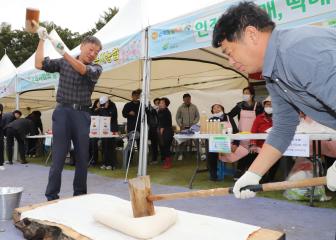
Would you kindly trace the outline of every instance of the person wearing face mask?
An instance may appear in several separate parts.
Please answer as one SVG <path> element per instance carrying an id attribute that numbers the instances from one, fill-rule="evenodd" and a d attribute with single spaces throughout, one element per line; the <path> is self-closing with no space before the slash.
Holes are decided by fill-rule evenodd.
<path id="1" fill-rule="evenodd" d="M 257 115 L 263 112 L 263 107 L 261 103 L 254 100 L 255 94 L 254 88 L 250 87 L 245 87 L 243 90 L 243 101 L 237 103 L 236 105 L 228 114 L 231 118 L 238 117 L 238 128 L 240 132 L 250 132 L 253 122 Z M 246 146 L 248 145 L 247 143 Z"/>
<path id="2" fill-rule="evenodd" d="M 243 101 L 237 103 L 236 105 L 228 114 L 229 117 L 233 118 L 237 116 L 238 118 L 238 126 L 239 132 L 250 132 L 254 121 L 257 115 L 263 113 L 263 107 L 261 103 L 254 100 L 255 94 L 254 88 L 250 86 L 243 89 Z M 250 162 L 250 160 L 240 159 L 239 163 L 237 166 L 236 173 L 234 177 L 236 179 L 240 177 L 245 170 L 244 163 Z M 233 153 L 237 150 L 239 144 L 248 150 L 250 142 L 247 140 L 242 141 L 236 141 L 233 143 L 231 148 Z M 245 157 L 249 158 L 249 155 Z"/>
<path id="3" fill-rule="evenodd" d="M 214 104 L 211 108 L 211 112 L 212 114 L 209 120 L 220 120 L 221 122 L 225 122 L 225 127 L 228 128 L 232 128 L 233 132 L 233 133 L 237 133 L 238 129 L 235 122 L 234 122 L 233 118 L 231 118 L 225 113 L 224 108 L 222 105 L 218 104 Z M 219 155 L 218 153 L 208 151 L 207 158 L 207 163 L 210 177 L 208 178 L 212 181 L 217 181 L 217 163 Z"/>
<path id="4" fill-rule="evenodd" d="M 273 124 L 272 119 L 272 104 L 271 97 L 269 96 L 263 101 L 264 111 L 264 112 L 258 115 L 254 121 L 251 129 L 251 133 L 266 133 L 270 131 L 272 127 Z M 251 155 L 253 156 L 252 160 L 247 168 L 249 167 L 257 156 L 265 141 L 263 140 L 251 140 L 250 143 L 251 143 L 250 147 Z M 268 182 L 273 181 L 280 162 L 278 161 L 268 172 L 263 178 L 262 181 L 264 182 Z"/>

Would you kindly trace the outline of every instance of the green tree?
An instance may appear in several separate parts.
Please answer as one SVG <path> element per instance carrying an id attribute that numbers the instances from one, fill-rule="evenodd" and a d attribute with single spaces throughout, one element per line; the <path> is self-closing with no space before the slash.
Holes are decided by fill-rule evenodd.
<path id="1" fill-rule="evenodd" d="M 7 54 L 14 64 L 17 67 L 27 60 L 35 51 L 39 40 L 37 34 L 31 34 L 23 30 L 12 30 L 10 24 L 6 23 L 0 23 L 0 60 L 4 54 L 6 48 Z M 39 24 L 45 27 L 49 33 L 54 28 L 66 45 L 70 50 L 74 48 L 79 45 L 83 37 L 95 34 L 99 30 L 117 14 L 118 10 L 115 6 L 114 8 L 108 8 L 94 25 L 96 26 L 89 31 L 82 34 L 77 32 L 73 32 L 67 28 L 63 28 L 52 22 L 43 22 Z"/>

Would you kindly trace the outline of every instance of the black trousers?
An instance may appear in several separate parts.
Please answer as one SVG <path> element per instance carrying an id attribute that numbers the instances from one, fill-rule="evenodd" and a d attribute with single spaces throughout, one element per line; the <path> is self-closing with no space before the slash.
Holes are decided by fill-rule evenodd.
<path id="1" fill-rule="evenodd" d="M 61 186 L 61 177 L 67 153 L 69 152 L 71 145 L 71 139 L 73 143 L 76 159 L 75 174 L 73 182 L 74 196 L 85 194 L 87 193 L 87 174 L 89 155 L 89 131 L 91 118 L 89 112 L 75 110 L 69 107 L 61 106 L 57 106 L 54 111 L 52 117 L 52 129 L 53 133 L 52 152 L 52 164 L 50 168 L 48 183 L 45 195 L 48 200 L 58 199 Z"/>
<path id="2" fill-rule="evenodd" d="M 162 135 L 159 135 L 160 148 L 161 154 L 161 158 L 164 159 L 167 157 L 171 157 L 171 147 L 173 139 L 173 134 L 172 130 L 165 128 Z"/>
<path id="3" fill-rule="evenodd" d="M 1 167 L 4 163 L 4 133 L 2 128 L 0 128 L 0 165 Z"/>
<path id="4" fill-rule="evenodd" d="M 131 154 L 131 147 L 132 143 L 131 141 L 133 140 L 129 139 L 127 140 L 129 140 L 128 145 L 129 143 L 129 147 L 127 151 L 127 162 L 129 158 L 130 159 L 132 160 L 134 153 L 134 147 L 136 143 L 137 149 L 141 148 L 140 147 L 140 140 L 141 139 L 137 138 L 136 139 L 133 146 L 132 155 Z M 139 129 L 138 134 L 140 137 L 140 131 Z M 132 131 L 128 131 L 128 135 L 130 132 Z"/>
<path id="5" fill-rule="evenodd" d="M 36 139 L 27 139 L 27 143 L 28 147 L 27 152 L 28 155 L 36 155 L 36 149 L 38 140 Z"/>
<path id="6" fill-rule="evenodd" d="M 102 142 L 103 158 L 103 164 L 106 166 L 116 167 L 116 151 L 115 149 L 116 145 L 115 139 L 111 138 L 102 138 Z"/>
<path id="7" fill-rule="evenodd" d="M 96 138 L 92 138 L 90 139 L 89 150 L 89 156 L 90 154 L 89 159 L 91 160 L 91 164 L 96 165 L 94 164 L 98 163 L 98 139 Z"/>
<path id="8" fill-rule="evenodd" d="M 151 150 L 152 162 L 153 162 L 157 161 L 158 151 L 158 135 L 157 128 L 152 128 L 154 127 L 150 128 L 149 129 L 149 138 L 151 141 Z"/>
<path id="9" fill-rule="evenodd" d="M 207 165 L 209 172 L 211 180 L 212 179 L 217 179 L 217 167 L 218 157 L 218 153 L 214 152 L 208 152 L 207 155 Z"/>
<path id="10" fill-rule="evenodd" d="M 6 130 L 7 142 L 7 153 L 8 161 L 11 162 L 13 161 L 13 154 L 14 142 L 14 138 L 17 140 L 18 144 L 18 148 L 20 156 L 21 161 L 24 162 L 25 160 L 25 151 L 24 136 L 21 136 L 15 129 L 11 128 L 7 128 Z"/>
<path id="11" fill-rule="evenodd" d="M 242 158 L 238 160 L 237 167 L 237 171 L 240 171 L 241 173 L 242 174 L 246 172 L 253 162 L 254 160 L 258 155 L 257 153 L 249 153 L 249 154 Z"/>

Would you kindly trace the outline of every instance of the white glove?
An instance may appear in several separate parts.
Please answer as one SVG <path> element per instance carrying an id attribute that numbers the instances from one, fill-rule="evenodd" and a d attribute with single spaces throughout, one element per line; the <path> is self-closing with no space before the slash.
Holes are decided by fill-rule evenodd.
<path id="1" fill-rule="evenodd" d="M 49 36 L 47 31 L 46 28 L 42 27 L 40 27 L 37 29 L 37 33 L 40 39 L 42 40 L 46 40 Z"/>
<path id="2" fill-rule="evenodd" d="M 62 42 L 55 39 L 50 39 L 53 46 L 58 53 L 63 56 L 65 53 L 65 47 L 63 43 Z"/>
<path id="3" fill-rule="evenodd" d="M 250 185 L 254 185 L 259 184 L 261 177 L 255 173 L 248 171 L 246 173 L 237 180 L 234 186 L 233 191 L 234 194 L 236 198 L 246 199 L 249 198 L 255 197 L 256 193 L 250 190 L 246 190 L 240 191 L 240 189 L 246 186 Z"/>
<path id="4" fill-rule="evenodd" d="M 327 185 L 328 189 L 332 191 L 336 191 L 336 160 L 333 165 L 327 170 L 326 181 L 327 179 Z"/>

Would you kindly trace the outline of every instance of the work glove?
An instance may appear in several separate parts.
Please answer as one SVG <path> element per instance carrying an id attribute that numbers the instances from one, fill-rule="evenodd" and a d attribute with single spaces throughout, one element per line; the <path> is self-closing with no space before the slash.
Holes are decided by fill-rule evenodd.
<path id="1" fill-rule="evenodd" d="M 327 182 L 327 185 L 328 189 L 332 191 L 336 191 L 336 162 L 334 162 L 334 164 L 330 167 L 329 168 L 327 172 L 326 178 Z"/>
<path id="2" fill-rule="evenodd" d="M 40 26 L 37 30 L 37 33 L 40 39 L 42 40 L 46 40 L 49 36 L 47 31 L 46 28 Z"/>
<path id="3" fill-rule="evenodd" d="M 55 39 L 50 39 L 53 46 L 58 53 L 63 56 L 65 53 L 65 48 L 64 44 L 60 41 Z"/>
<path id="4" fill-rule="evenodd" d="M 236 182 L 233 189 L 233 192 L 236 198 L 246 199 L 249 198 L 255 197 L 256 193 L 250 190 L 246 190 L 240 191 L 240 189 L 246 186 L 250 185 L 254 185 L 259 184 L 259 182 L 261 178 L 258 174 L 248 171 L 240 177 Z"/>

